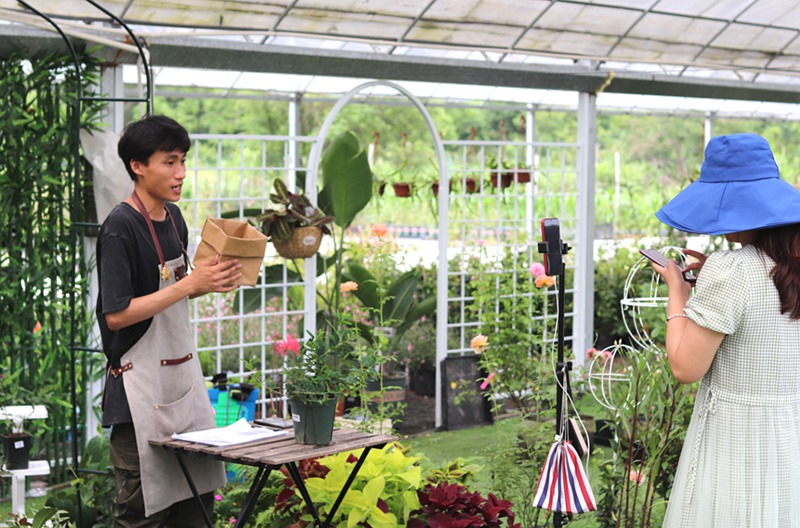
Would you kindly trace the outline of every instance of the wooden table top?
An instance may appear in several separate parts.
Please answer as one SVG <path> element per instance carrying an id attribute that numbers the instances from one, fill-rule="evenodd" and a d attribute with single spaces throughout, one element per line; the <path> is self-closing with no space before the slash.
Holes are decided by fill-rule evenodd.
<path id="1" fill-rule="evenodd" d="M 371 434 L 347 428 L 334 429 L 331 445 L 325 446 L 297 444 L 291 430 L 287 434 L 253 442 L 224 447 L 218 447 L 164 437 L 150 440 L 150 445 L 173 449 L 179 449 L 188 454 L 203 456 L 227 462 L 255 466 L 271 465 L 276 466 L 316 457 L 321 457 L 362 448 L 381 446 L 397 440 L 396 436 L 385 434 Z"/>

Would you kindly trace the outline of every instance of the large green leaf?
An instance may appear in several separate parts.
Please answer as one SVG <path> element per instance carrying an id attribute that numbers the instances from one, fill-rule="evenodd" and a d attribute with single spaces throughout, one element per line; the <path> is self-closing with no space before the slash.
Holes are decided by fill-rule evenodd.
<path id="1" fill-rule="evenodd" d="M 334 139 L 324 153 L 321 162 L 323 187 L 318 198 L 318 207 L 335 218 L 335 224 L 343 229 L 349 226 L 357 215 L 369 202 L 372 196 L 372 172 L 370 168 L 366 151 L 361 149 L 357 138 L 353 132 L 349 131 L 341 134 Z"/>
<path id="2" fill-rule="evenodd" d="M 403 322 L 413 302 L 413 297 L 419 283 L 419 278 L 417 270 L 410 270 L 402 275 L 389 287 L 388 294 L 388 299 L 383 306 L 383 320 L 393 326 L 397 326 Z"/>
<path id="3" fill-rule="evenodd" d="M 238 219 L 242 218 L 247 219 L 258 216 L 263 212 L 261 209 L 251 208 L 246 208 L 240 213 L 239 209 L 235 210 L 222 212 L 220 215 L 221 218 L 228 219 Z"/>
<path id="4" fill-rule="evenodd" d="M 436 309 L 436 296 L 431 296 L 412 306 L 403 322 L 397 329 L 397 334 L 403 334 L 417 321 L 424 316 L 433 314 Z"/>
<path id="5" fill-rule="evenodd" d="M 343 281 L 355 281 L 358 285 L 358 289 L 352 292 L 365 307 L 372 311 L 376 314 L 380 308 L 380 298 L 375 277 L 365 268 L 357 263 L 351 261 L 347 263 L 347 271 L 342 278 Z"/>

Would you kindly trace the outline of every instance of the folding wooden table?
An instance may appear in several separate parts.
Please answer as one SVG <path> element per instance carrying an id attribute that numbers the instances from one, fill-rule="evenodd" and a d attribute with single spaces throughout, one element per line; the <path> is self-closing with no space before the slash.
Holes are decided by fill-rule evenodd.
<path id="1" fill-rule="evenodd" d="M 199 456 L 231 463 L 246 465 L 257 468 L 256 474 L 250 487 L 247 498 L 233 528 L 241 528 L 250 516 L 260 494 L 264 487 L 271 472 L 285 466 L 318 526 L 329 527 L 332 519 L 371 449 L 380 448 L 398 439 L 392 435 L 367 433 L 345 428 L 334 430 L 331 444 L 327 446 L 317 446 L 297 444 L 292 433 L 255 442 L 225 447 L 217 447 L 191 442 L 177 440 L 167 437 L 149 440 L 149 444 L 171 450 L 175 455 L 190 488 L 202 509 L 208 528 L 214 528 L 208 512 L 203 507 L 195 484 L 185 464 L 184 456 Z M 297 462 L 311 458 L 326 456 L 364 448 L 330 511 L 324 520 L 320 519 L 319 513 L 315 507 L 297 467 Z"/>

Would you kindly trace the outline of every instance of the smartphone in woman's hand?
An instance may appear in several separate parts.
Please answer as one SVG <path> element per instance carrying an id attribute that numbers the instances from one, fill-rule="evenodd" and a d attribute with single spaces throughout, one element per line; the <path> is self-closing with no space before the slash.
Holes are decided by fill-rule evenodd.
<path id="1" fill-rule="evenodd" d="M 656 264 L 664 268 L 666 268 L 668 260 L 667 257 L 657 250 L 651 249 L 639 249 L 640 253 L 645 257 Z M 696 282 L 696 276 L 690 271 L 682 273 L 684 280 L 691 283 Z"/>

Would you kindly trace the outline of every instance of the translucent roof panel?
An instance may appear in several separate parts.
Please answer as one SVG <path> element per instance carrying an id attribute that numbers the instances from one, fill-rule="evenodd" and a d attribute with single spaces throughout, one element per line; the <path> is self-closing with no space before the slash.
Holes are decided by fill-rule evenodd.
<path id="1" fill-rule="evenodd" d="M 135 28 L 151 48 L 155 59 L 159 46 L 172 46 L 172 50 L 212 39 L 259 46 L 264 50 L 300 49 L 306 58 L 318 53 L 326 59 L 315 64 L 322 69 L 333 63 L 327 59 L 352 59 L 352 55 L 386 57 L 415 64 L 424 59 L 505 65 L 519 69 L 579 64 L 598 72 L 635 73 L 651 72 L 658 75 L 760 85 L 794 85 L 800 69 L 800 4 L 781 0 L 314 0 L 98 0 L 99 4 Z M 107 17 L 86 0 L 26 0 L 33 7 L 56 18 L 75 32 L 104 32 L 120 42 L 125 36 L 106 21 Z M 15 0 L 0 0 L 0 20 L 15 25 L 36 25 L 30 11 Z M 253 62 L 255 71 L 274 69 L 273 73 L 308 73 L 314 58 L 308 58 L 302 71 L 292 72 L 297 63 L 276 61 L 273 67 L 268 60 Z M 204 67 L 226 69 L 231 55 L 206 53 Z M 172 55 L 173 65 L 177 66 L 182 57 Z"/>

